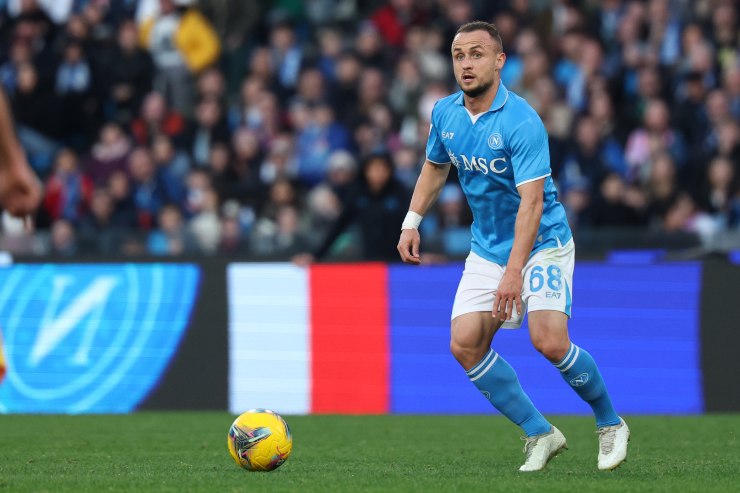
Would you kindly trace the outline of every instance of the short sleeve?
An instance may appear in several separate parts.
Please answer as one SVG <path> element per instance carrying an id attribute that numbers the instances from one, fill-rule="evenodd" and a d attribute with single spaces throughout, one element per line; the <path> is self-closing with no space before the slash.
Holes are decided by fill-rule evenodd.
<path id="1" fill-rule="evenodd" d="M 426 159 L 437 164 L 446 164 L 450 162 L 449 156 L 443 144 L 435 123 L 435 113 L 437 109 L 436 105 L 432 112 L 432 122 L 430 125 L 430 129 L 426 149 Z"/>
<path id="2" fill-rule="evenodd" d="M 541 120 L 537 117 L 533 117 L 524 122 L 514 129 L 509 139 L 509 145 L 511 153 L 511 159 L 515 182 L 517 187 L 525 183 L 550 176 L 551 172 L 548 140 L 545 128 Z"/>

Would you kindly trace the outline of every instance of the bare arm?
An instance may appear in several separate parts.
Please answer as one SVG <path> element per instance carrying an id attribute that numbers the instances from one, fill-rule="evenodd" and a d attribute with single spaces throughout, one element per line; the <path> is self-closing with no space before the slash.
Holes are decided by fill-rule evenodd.
<path id="1" fill-rule="evenodd" d="M 523 283 L 522 274 L 523 268 L 531 254 L 540 224 L 543 209 L 544 195 L 544 178 L 536 181 L 522 184 L 518 189 L 521 199 L 516 219 L 514 241 L 505 273 L 499 285 L 493 305 L 493 317 L 501 322 L 510 319 L 515 305 L 519 314 L 522 314 L 521 293 Z"/>
<path id="2" fill-rule="evenodd" d="M 447 177 L 449 173 L 450 164 L 445 164 L 441 165 L 425 161 L 415 187 L 412 197 L 409 209 L 423 216 L 430 208 L 434 204 L 446 182 Z"/>
<path id="3" fill-rule="evenodd" d="M 0 90 L 0 168 L 5 169 L 11 166 L 15 166 L 20 161 L 25 161 L 19 144 L 16 138 L 11 114 L 7 100 L 4 91 Z"/>
<path id="4" fill-rule="evenodd" d="M 508 263 L 506 268 L 520 273 L 531 254 L 540 224 L 543 210 L 544 194 L 544 179 L 543 179 L 521 185 L 518 189 L 521 199 L 516 219 L 514 241 Z"/>
<path id="5" fill-rule="evenodd" d="M 0 205 L 8 211 L 11 215 L 20 217 L 33 213 L 41 200 L 41 187 L 35 174 L 28 164 L 22 149 L 16 137 L 11 114 L 4 92 L 0 88 Z"/>
<path id="6" fill-rule="evenodd" d="M 414 190 L 410 205 L 409 210 L 421 216 L 427 213 L 438 197 L 445 184 L 451 164 L 436 164 L 427 160 L 424 164 Z M 404 262 L 418 265 L 420 261 L 419 251 L 420 237 L 418 230 L 414 228 L 403 228 L 401 234 L 397 248 Z"/>

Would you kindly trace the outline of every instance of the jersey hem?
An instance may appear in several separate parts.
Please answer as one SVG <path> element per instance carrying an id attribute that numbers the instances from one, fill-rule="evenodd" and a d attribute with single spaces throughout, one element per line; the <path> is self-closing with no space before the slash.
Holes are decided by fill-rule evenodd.
<path id="1" fill-rule="evenodd" d="M 451 164 L 451 161 L 441 162 L 434 161 L 430 159 L 428 158 L 430 157 L 426 157 L 426 160 L 433 164 L 443 166 L 441 165 Z"/>
<path id="2" fill-rule="evenodd" d="M 529 256 L 530 257 L 542 250 L 549 248 L 567 247 L 573 240 L 572 231 L 566 238 L 554 237 L 550 238 L 538 245 L 534 247 Z M 478 243 L 471 243 L 471 251 L 485 260 L 495 263 L 501 266 L 505 266 L 508 262 L 509 256 L 504 257 L 492 254 L 484 249 Z M 559 241 L 561 245 L 557 245 Z"/>
<path id="3" fill-rule="evenodd" d="M 537 177 L 525 180 L 522 181 L 515 184 L 516 188 L 524 184 L 536 181 L 551 176 L 551 173 L 547 173 L 547 174 Z"/>

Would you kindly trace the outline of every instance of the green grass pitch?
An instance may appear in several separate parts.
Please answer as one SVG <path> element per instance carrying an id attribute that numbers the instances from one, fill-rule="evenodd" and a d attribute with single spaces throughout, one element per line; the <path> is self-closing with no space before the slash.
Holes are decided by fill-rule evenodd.
<path id="1" fill-rule="evenodd" d="M 531 492 L 725 492 L 740 492 L 740 415 L 691 417 L 627 417 L 633 433 L 628 461 L 613 473 L 596 470 L 597 441 L 591 417 L 552 417 L 568 439 L 570 450 L 555 458 L 544 472 L 524 475 L 516 471 L 523 458 L 518 429 L 499 416 L 286 416 L 294 435 L 293 455 L 280 469 L 269 473 L 251 473 L 237 468 L 226 449 L 227 430 L 234 417 L 225 413 L 140 413 L 120 416 L 0 416 L 0 492 L 102 492 L 106 491 L 239 492 Z"/>

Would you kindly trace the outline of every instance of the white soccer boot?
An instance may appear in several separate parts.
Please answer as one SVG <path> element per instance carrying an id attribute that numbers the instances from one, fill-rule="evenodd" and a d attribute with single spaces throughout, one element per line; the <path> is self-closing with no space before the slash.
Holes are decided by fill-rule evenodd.
<path id="1" fill-rule="evenodd" d="M 624 420 L 620 416 L 620 423 L 616 425 L 599 428 L 597 432 L 599 439 L 598 470 L 612 470 L 616 468 L 626 459 L 628 442 L 630 437 L 630 432 L 628 427 Z"/>
<path id="2" fill-rule="evenodd" d="M 518 469 L 522 472 L 529 472 L 542 470 L 546 466 L 550 459 L 568 448 L 565 437 L 557 428 L 553 426 L 550 431 L 544 434 L 528 437 L 522 437 L 526 442 L 524 448 L 524 452 L 526 455 L 525 463 Z"/>

